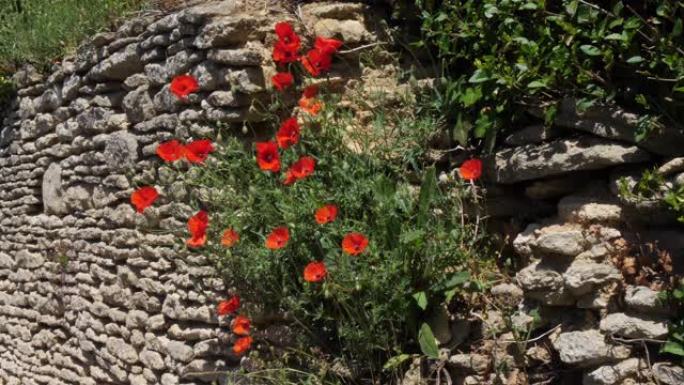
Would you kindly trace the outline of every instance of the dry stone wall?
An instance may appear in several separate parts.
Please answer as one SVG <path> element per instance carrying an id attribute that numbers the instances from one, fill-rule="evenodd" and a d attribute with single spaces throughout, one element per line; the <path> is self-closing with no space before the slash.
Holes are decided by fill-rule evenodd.
<path id="1" fill-rule="evenodd" d="M 562 102 L 556 120 L 550 128 L 538 123 L 512 132 L 487 160 L 488 197 L 489 213 L 506 223 L 514 262 L 519 265 L 510 281 L 493 287 L 490 294 L 493 305 L 481 315 L 480 334 L 486 336 L 477 353 L 457 354 L 451 357 L 450 364 L 466 373 L 455 382 L 465 384 L 496 383 L 547 383 L 597 385 L 638 384 L 684 384 L 684 369 L 678 361 L 657 353 L 665 339 L 675 310 L 659 299 L 659 293 L 684 273 L 684 228 L 660 198 L 640 199 L 625 195 L 623 190 L 632 188 L 645 170 L 656 170 L 668 188 L 682 186 L 684 179 L 684 136 L 673 127 L 663 127 L 646 140 L 637 142 L 633 137 L 638 128 L 639 117 L 619 108 L 593 107 L 583 112 L 576 111 L 574 99 Z M 496 370 L 504 362 L 508 370 Z M 537 110 L 530 113 L 542 117 Z"/>
<path id="2" fill-rule="evenodd" d="M 157 143 L 172 138 L 189 139 L 216 135 L 218 125 L 238 131 L 247 123 L 257 126 L 262 117 L 252 107 L 270 94 L 269 78 L 274 72 L 268 48 L 275 22 L 295 18 L 285 9 L 269 3 L 230 0 L 199 5 L 170 15 L 150 15 L 128 21 L 115 32 L 100 33 L 78 49 L 75 56 L 55 65 L 53 72 L 46 77 L 27 67 L 14 75 L 18 96 L 0 129 L 0 384 L 164 384 L 190 384 L 222 378 L 216 375 L 196 375 L 192 373 L 225 370 L 234 365 L 213 309 L 217 299 L 226 296 L 226 287 L 203 255 L 186 253 L 182 241 L 185 222 L 194 209 L 184 202 L 187 192 L 182 184 L 173 184 L 163 192 L 160 203 L 138 215 L 127 201 L 136 185 L 172 182 L 172 173 L 160 165 L 154 154 Z M 300 29 L 313 33 L 341 38 L 351 47 L 372 42 L 376 37 L 366 29 L 366 8 L 360 4 L 320 3 L 302 6 Z M 171 77 L 187 72 L 199 79 L 200 91 L 184 102 L 168 93 Z"/>

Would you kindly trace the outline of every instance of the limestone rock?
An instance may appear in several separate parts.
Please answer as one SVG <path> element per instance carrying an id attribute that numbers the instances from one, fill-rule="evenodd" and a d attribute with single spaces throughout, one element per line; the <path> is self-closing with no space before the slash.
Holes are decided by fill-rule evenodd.
<path id="1" fill-rule="evenodd" d="M 105 153 L 105 160 L 109 168 L 114 171 L 118 171 L 125 170 L 132 167 L 138 161 L 138 142 L 135 136 L 126 132 L 118 132 L 109 136 L 105 144 L 104 155 Z"/>
<path id="2" fill-rule="evenodd" d="M 42 192 L 44 211 L 47 214 L 62 214 L 66 213 L 66 204 L 63 197 L 62 186 L 62 178 L 61 180 L 62 169 L 58 163 L 52 163 L 45 172 L 43 176 L 42 187 Z"/>
<path id="3" fill-rule="evenodd" d="M 525 296 L 539 301 L 547 305 L 557 306 L 560 305 L 569 305 L 575 302 L 564 286 L 563 276 L 552 266 L 540 262 L 536 262 L 519 271 L 516 275 L 516 280 L 525 293 Z"/>
<path id="4" fill-rule="evenodd" d="M 185 363 L 190 362 L 194 356 L 193 348 L 179 341 L 169 341 L 166 345 L 166 351 L 170 357 L 177 361 Z"/>
<path id="5" fill-rule="evenodd" d="M 150 119 L 155 116 L 155 111 L 153 102 L 147 89 L 143 87 L 127 93 L 123 100 L 123 109 L 131 123 L 136 123 Z"/>
<path id="6" fill-rule="evenodd" d="M 561 333 L 552 343 L 555 349 L 559 352 L 561 361 L 567 364 L 575 365 L 583 367 L 596 365 L 628 358 L 631 353 L 631 347 L 623 345 L 615 345 L 607 343 L 604 336 L 597 330 L 592 329 L 584 331 L 577 331 Z"/>
<path id="7" fill-rule="evenodd" d="M 129 364 L 133 364 L 137 362 L 139 358 L 136 349 L 126 343 L 123 339 L 114 337 L 109 337 L 106 341 L 106 345 L 108 352 L 125 362 Z"/>
<path id="8" fill-rule="evenodd" d="M 504 139 L 504 143 L 510 146 L 517 146 L 540 143 L 554 139 L 562 135 L 562 130 L 554 126 L 548 127 L 542 124 L 528 126 L 514 132 Z"/>
<path id="9" fill-rule="evenodd" d="M 627 306 L 633 310 L 645 314 L 651 314 L 655 313 L 662 314 L 669 314 L 670 312 L 663 301 L 659 299 L 659 292 L 653 290 L 644 286 L 634 286 L 630 285 L 626 287 L 624 299 Z"/>
<path id="10" fill-rule="evenodd" d="M 684 157 L 677 157 L 679 158 L 674 158 L 668 161 L 657 169 L 658 173 L 664 176 L 668 176 L 672 174 L 680 173 L 680 172 L 684 171 Z"/>
<path id="11" fill-rule="evenodd" d="M 606 140 L 586 137 L 575 139 L 557 140 L 543 145 L 528 145 L 497 152 L 494 157 L 487 162 L 487 171 L 489 176 L 494 182 L 506 184 L 564 174 L 574 171 L 583 170 L 595 170 L 626 163 L 636 163 L 645 161 L 649 159 L 649 153 L 636 147 Z"/>
<path id="12" fill-rule="evenodd" d="M 684 384 L 684 368 L 670 363 L 662 362 L 653 364 L 652 371 L 653 375 L 659 380 L 661 384 L 674 385 L 679 385 Z"/>
<path id="13" fill-rule="evenodd" d="M 622 277 L 621 273 L 613 265 L 588 262 L 580 260 L 575 260 L 570 265 L 563 273 L 563 277 L 565 285 L 573 295 L 580 296 L 588 293 L 599 287 L 611 282 L 620 281 Z"/>
<path id="14" fill-rule="evenodd" d="M 491 359 L 489 356 L 480 354 L 456 354 L 449 357 L 448 363 L 455 368 L 472 372 L 481 373 L 485 373 L 489 368 L 491 364 Z"/>
<path id="15" fill-rule="evenodd" d="M 547 226 L 536 239 L 536 248 L 542 253 L 548 253 L 553 255 L 576 256 L 587 249 L 587 243 L 581 230 L 577 229 L 564 229 L 558 228 L 551 232 Z"/>
<path id="16" fill-rule="evenodd" d="M 372 36 L 367 30 L 362 21 L 356 20 L 321 19 L 314 24 L 313 29 L 317 36 L 326 36 L 340 39 L 346 44 L 356 45 L 369 42 L 372 40 Z"/>
<path id="17" fill-rule="evenodd" d="M 585 374 L 582 385 L 609 385 L 620 384 L 625 379 L 641 372 L 645 372 L 649 365 L 644 361 L 637 358 L 630 358 L 613 365 L 608 365 L 602 366 L 590 372 Z"/>
<path id="18" fill-rule="evenodd" d="M 125 80 L 129 76 L 143 69 L 142 62 L 140 59 L 140 53 L 136 44 L 130 44 L 123 50 L 115 53 L 91 69 L 89 76 L 98 80 L 104 80 L 108 79 L 115 80 Z"/>
<path id="19" fill-rule="evenodd" d="M 668 333 L 667 321 L 659 318 L 642 316 L 638 317 L 628 315 L 624 313 L 613 313 L 606 316 L 600 323 L 600 329 L 605 333 L 630 338 L 642 338 L 659 339 L 666 336 Z"/>
<path id="20" fill-rule="evenodd" d="M 262 47 L 249 46 L 244 48 L 230 49 L 221 49 L 209 51 L 207 58 L 214 62 L 226 65 L 235 66 L 259 66 L 262 62 L 263 58 L 262 53 L 265 49 Z"/>
<path id="21" fill-rule="evenodd" d="M 561 126 L 591 133 L 605 138 L 634 143 L 643 148 L 660 155 L 671 156 L 681 156 L 684 145 L 684 135 L 673 126 L 657 126 L 653 133 L 637 143 L 634 133 L 638 132 L 639 122 L 639 116 L 617 107 L 599 106 L 591 107 L 583 112 L 577 111 L 575 100 L 569 98 L 562 101 L 558 110 L 554 123 Z M 539 111 L 535 112 L 539 115 Z"/>
<path id="22" fill-rule="evenodd" d="M 492 296 L 494 296 L 498 302 L 506 304 L 510 306 L 514 306 L 518 304 L 523 298 L 523 292 L 521 288 L 513 284 L 507 283 L 503 283 L 492 287 L 491 292 Z"/>

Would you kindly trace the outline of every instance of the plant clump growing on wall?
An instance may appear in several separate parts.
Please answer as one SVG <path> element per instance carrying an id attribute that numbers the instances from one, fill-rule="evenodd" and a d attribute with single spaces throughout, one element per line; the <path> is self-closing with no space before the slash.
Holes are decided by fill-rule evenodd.
<path id="1" fill-rule="evenodd" d="M 191 165 L 190 169 L 177 175 L 195 193 L 197 211 L 188 220 L 183 240 L 189 249 L 211 257 L 230 288 L 230 295 L 216 305 L 217 316 L 230 320 L 232 351 L 225 354 L 245 355 L 256 346 L 269 347 L 254 331 L 268 333 L 269 322 L 285 323 L 294 339 L 283 357 L 292 357 L 296 365 L 311 367 L 310 358 L 319 363 L 335 360 L 347 369 L 320 374 L 320 378 L 337 377 L 356 383 L 391 377 L 395 368 L 412 355 L 438 356 L 436 339 L 426 320 L 432 313 L 441 311 L 462 291 L 472 275 L 486 274 L 487 261 L 479 262 L 477 253 L 484 241 L 479 229 L 464 216 L 463 201 L 478 190 L 475 184 L 482 174 L 482 163 L 476 158 L 464 163 L 459 174 L 438 178 L 435 167 L 426 163 L 417 164 L 413 154 L 431 138 L 425 119 L 384 115 L 384 122 L 395 130 L 388 137 L 386 129 L 368 132 L 349 129 L 353 118 L 344 107 L 339 95 L 330 94 L 327 81 L 318 79 L 327 72 L 343 41 L 317 36 L 310 51 L 300 55 L 302 40 L 288 23 L 275 24 L 278 40 L 273 49 L 273 60 L 280 66 L 271 83 L 278 91 L 269 110 L 276 129 L 271 137 L 256 136 L 256 142 L 232 135 L 220 140 L 198 139 L 184 143 L 174 139 L 159 144 L 155 153 L 173 169 L 178 163 Z M 130 198 L 138 213 L 155 203 L 160 194 L 154 186 L 140 186 Z M 198 89 L 194 77 L 182 74 L 174 78 L 169 88 L 181 102 Z M 287 101 L 296 95 L 297 106 L 293 112 Z"/>
<path id="2" fill-rule="evenodd" d="M 641 139 L 652 133 L 657 134 L 658 123 L 682 128 L 682 105 L 684 101 L 684 5 L 678 1 L 507 0 L 419 0 L 422 11 L 424 43 L 436 50 L 439 65 L 444 75 L 444 84 L 438 93 L 433 106 L 448 116 L 454 139 L 464 144 L 471 138 L 483 144 L 487 151 L 493 148 L 497 133 L 511 127 L 511 123 L 524 118 L 524 112 L 531 107 L 544 106 L 547 123 L 555 117 L 557 103 L 568 97 L 574 98 L 580 111 L 596 104 L 618 104 L 643 116 L 634 138 Z"/>

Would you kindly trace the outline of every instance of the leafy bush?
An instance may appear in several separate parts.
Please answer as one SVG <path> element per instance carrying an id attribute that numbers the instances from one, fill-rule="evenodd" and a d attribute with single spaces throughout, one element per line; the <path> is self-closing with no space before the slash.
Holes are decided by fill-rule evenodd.
<path id="1" fill-rule="evenodd" d="M 619 192 L 622 197 L 634 201 L 651 200 L 659 202 L 665 207 L 672 211 L 677 217 L 678 221 L 684 223 L 684 186 L 677 186 L 670 182 L 667 184 L 665 178 L 656 171 L 646 170 L 642 173 L 641 178 L 632 186 L 627 178 L 620 179 L 619 184 Z"/>
<path id="2" fill-rule="evenodd" d="M 85 37 L 110 26 L 121 15 L 127 12 L 140 9 L 145 0 L 0 0 L 0 72 L 10 72 L 17 63 L 31 62 L 44 67 L 78 45 Z"/>
<path id="3" fill-rule="evenodd" d="M 460 205 L 462 197 L 455 195 L 462 183 L 454 178 L 439 184 L 433 167 L 418 169 L 423 181 L 419 189 L 408 182 L 406 161 L 414 146 L 421 146 L 423 141 L 408 144 L 425 120 L 396 119 L 386 116 L 382 141 L 373 131 L 350 133 L 346 130 L 353 118 L 343 109 L 334 109 L 339 100 L 327 100 L 325 110 L 304 124 L 300 143 L 281 152 L 283 170 L 303 154 L 316 158 L 315 173 L 308 178 L 287 186 L 280 175 L 259 170 L 250 144 L 236 138 L 228 138 L 213 155 L 207 167 L 192 169 L 185 182 L 199 192 L 202 207 L 212 214 L 209 239 L 220 239 L 224 229 L 233 228 L 241 237 L 235 247 L 227 248 L 216 242 L 208 246 L 207 254 L 212 255 L 230 285 L 248 302 L 259 306 L 262 312 L 283 314 L 302 335 L 303 346 L 318 345 L 327 354 L 345 358 L 350 367 L 362 367 L 363 371 L 378 372 L 390 357 L 399 353 L 416 353 L 420 351 L 417 342 L 420 318 L 453 296 L 468 277 L 461 272 L 473 257 L 474 245 L 480 240 L 473 226 L 465 223 Z M 347 255 L 341 248 L 342 239 L 351 232 L 363 233 L 369 240 L 368 248 L 358 256 Z M 267 236 L 277 226 L 287 226 L 291 238 L 283 250 L 270 250 L 263 245 Z M 302 277 L 302 271 L 311 261 L 324 261 L 329 273 L 323 283 L 307 283 Z M 332 203 L 340 209 L 334 222 L 320 225 L 313 219 L 317 208 Z M 392 125 L 396 131 L 391 140 L 386 135 Z"/>
<path id="4" fill-rule="evenodd" d="M 471 138 L 484 139 L 486 149 L 492 149 L 498 131 L 510 126 L 510 122 L 521 119 L 526 107 L 530 105 L 546 105 L 546 118 L 550 121 L 556 112 L 555 103 L 565 97 L 575 97 L 580 110 L 596 103 L 617 103 L 644 115 L 641 131 L 634 134 L 638 139 L 645 137 L 657 118 L 682 129 L 684 93 L 684 37 L 683 33 L 684 5 L 681 1 L 654 1 L 515 0 L 418 0 L 422 13 L 425 42 L 434 47 L 445 75 L 445 87 L 437 94 L 434 107 L 448 115 L 455 139 L 464 144 Z"/>
<path id="5" fill-rule="evenodd" d="M 684 279 L 681 279 L 678 286 L 669 291 L 663 292 L 661 298 L 666 302 L 673 306 L 676 315 L 672 320 L 670 327 L 668 340 L 662 348 L 660 353 L 668 353 L 679 357 L 684 365 Z"/>

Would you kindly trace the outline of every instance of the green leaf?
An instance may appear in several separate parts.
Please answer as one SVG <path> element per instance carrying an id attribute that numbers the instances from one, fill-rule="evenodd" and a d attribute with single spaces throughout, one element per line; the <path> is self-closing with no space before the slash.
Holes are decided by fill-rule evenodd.
<path id="1" fill-rule="evenodd" d="M 493 4 L 485 4 L 484 7 L 484 16 L 487 18 L 492 18 L 495 14 L 499 13 L 499 9 Z"/>
<path id="2" fill-rule="evenodd" d="M 668 341 L 661 349 L 660 352 L 663 353 L 668 353 L 680 356 L 684 356 L 684 346 L 676 342 L 672 341 Z"/>
<path id="3" fill-rule="evenodd" d="M 470 131 L 472 128 L 472 124 L 468 121 L 464 121 L 460 112 L 457 117 L 457 120 L 452 132 L 452 136 L 454 140 L 455 140 L 460 144 L 464 146 L 467 144 Z"/>
<path id="4" fill-rule="evenodd" d="M 420 328 L 418 337 L 419 343 L 421 350 L 424 354 L 430 358 L 437 359 L 439 355 L 439 351 L 436 339 L 430 327 L 427 323 L 423 323 Z"/>
<path id="5" fill-rule="evenodd" d="M 573 0 L 566 4 L 565 9 L 565 10 L 570 16 L 574 16 L 577 10 L 579 2 L 577 0 Z"/>
<path id="6" fill-rule="evenodd" d="M 582 45 L 579 47 L 581 51 L 590 56 L 600 56 L 601 54 L 601 50 L 596 47 L 592 45 L 588 45 L 584 44 L 586 45 Z"/>
<path id="7" fill-rule="evenodd" d="M 481 83 L 490 80 L 491 78 L 482 71 L 483 70 L 477 69 L 469 79 L 468 82 L 478 84 L 476 83 Z"/>
<path id="8" fill-rule="evenodd" d="M 529 83 L 528 82 L 527 88 L 531 89 L 535 89 L 542 88 L 546 87 L 547 85 L 545 81 L 536 80 Z"/>
<path id="9" fill-rule="evenodd" d="M 470 275 L 468 271 L 461 271 L 456 273 L 443 285 L 447 288 L 453 288 L 453 287 L 462 285 L 470 280 Z"/>
<path id="10" fill-rule="evenodd" d="M 449 290 L 444 293 L 445 295 L 445 303 L 450 303 L 453 297 L 458 291 L 457 287 L 453 289 Z"/>
<path id="11" fill-rule="evenodd" d="M 375 200 L 380 203 L 386 203 L 390 202 L 392 198 L 394 198 L 396 191 L 396 184 L 390 180 L 387 176 L 383 175 L 376 179 L 375 183 L 373 187 L 374 195 Z"/>
<path id="12" fill-rule="evenodd" d="M 627 39 L 627 37 L 622 34 L 618 33 L 612 33 L 606 36 L 605 37 L 606 40 L 613 40 L 626 41 Z"/>
<path id="13" fill-rule="evenodd" d="M 463 103 L 464 107 L 469 107 L 473 105 L 482 98 L 482 92 L 481 87 L 468 87 L 463 94 L 459 97 L 461 103 Z"/>
<path id="14" fill-rule="evenodd" d="M 427 296 L 425 292 L 421 291 L 414 294 L 413 297 L 416 301 L 417 306 L 424 310 L 427 308 L 428 302 Z"/>
<path id="15" fill-rule="evenodd" d="M 394 356 L 389 359 L 385 364 L 383 367 L 384 370 L 390 370 L 394 369 L 398 367 L 404 362 L 410 358 L 411 358 L 411 355 L 407 354 L 399 354 L 401 355 Z"/>
<path id="16" fill-rule="evenodd" d="M 620 15 L 621 14 L 623 9 L 624 9 L 624 5 L 623 5 L 622 1 L 618 1 L 613 8 L 613 14 L 618 15 Z"/>
<path id="17" fill-rule="evenodd" d="M 536 3 L 532 2 L 529 2 L 525 4 L 519 9 L 524 10 L 536 10 L 538 9 L 538 5 Z"/>
<path id="18" fill-rule="evenodd" d="M 410 244 L 422 239 L 425 235 L 425 231 L 420 229 L 416 229 L 401 233 L 400 242 L 403 244 Z"/>
<path id="19" fill-rule="evenodd" d="M 672 34 L 671 32 L 672 37 L 678 37 L 682 34 L 683 28 L 683 23 L 681 18 L 677 18 L 675 22 L 673 27 Z"/>
<path id="20" fill-rule="evenodd" d="M 627 59 L 626 62 L 629 64 L 635 64 L 643 62 L 645 60 L 643 57 L 636 55 L 638 56 L 633 56 Z"/>
<path id="21" fill-rule="evenodd" d="M 427 172 L 424 177 L 421 187 L 419 197 L 418 205 L 417 222 L 418 226 L 422 226 L 426 223 L 431 202 L 436 192 L 437 188 L 436 170 L 434 166 L 427 169 Z"/>

